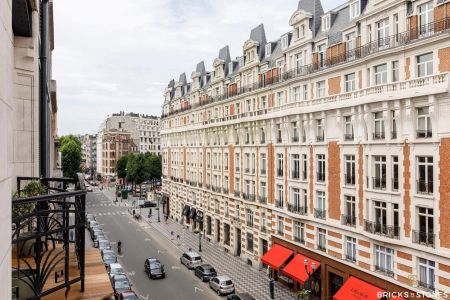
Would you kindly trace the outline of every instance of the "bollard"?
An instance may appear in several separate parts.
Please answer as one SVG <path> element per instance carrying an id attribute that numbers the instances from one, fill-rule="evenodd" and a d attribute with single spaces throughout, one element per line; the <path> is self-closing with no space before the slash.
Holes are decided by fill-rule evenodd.
<path id="1" fill-rule="evenodd" d="M 270 295 L 270 299 L 275 299 L 274 294 L 274 279 L 271 278 L 269 281 L 269 287 Z"/>

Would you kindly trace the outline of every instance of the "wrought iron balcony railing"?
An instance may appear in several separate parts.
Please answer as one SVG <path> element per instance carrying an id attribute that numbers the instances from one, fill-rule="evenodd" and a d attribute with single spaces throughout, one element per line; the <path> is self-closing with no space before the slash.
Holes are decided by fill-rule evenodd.
<path id="1" fill-rule="evenodd" d="M 291 178 L 296 180 L 300 179 L 300 171 L 298 170 L 294 170 L 292 171 L 291 172 Z"/>
<path id="2" fill-rule="evenodd" d="M 433 181 L 418 180 L 417 183 L 417 193 L 424 194 L 432 194 L 433 192 Z"/>
<path id="3" fill-rule="evenodd" d="M 384 177 L 373 177 L 372 180 L 373 183 L 372 188 L 378 190 L 385 190 L 386 188 L 386 178 Z"/>
<path id="4" fill-rule="evenodd" d="M 346 260 L 352 262 L 356 262 L 356 256 L 353 254 L 346 253 Z"/>
<path id="5" fill-rule="evenodd" d="M 424 282 L 419 280 L 418 279 L 417 284 L 419 287 L 429 291 L 435 291 L 435 289 L 434 282 Z"/>
<path id="6" fill-rule="evenodd" d="M 284 175 L 284 170 L 279 168 L 277 170 L 277 176 L 279 177 L 283 177 Z"/>
<path id="7" fill-rule="evenodd" d="M 364 229 L 365 231 L 370 233 L 375 234 L 386 237 L 391 238 L 399 239 L 400 233 L 400 228 L 399 226 L 395 226 L 383 224 L 377 222 L 373 222 L 368 220 L 364 220 Z"/>
<path id="8" fill-rule="evenodd" d="M 314 217 L 317 218 L 322 219 L 326 219 L 326 210 L 319 209 L 315 208 L 314 211 Z"/>
<path id="9" fill-rule="evenodd" d="M 373 135 L 373 140 L 381 140 L 385 139 L 385 132 L 383 131 L 381 132 L 374 132 Z"/>
<path id="10" fill-rule="evenodd" d="M 355 178 L 354 174 L 344 174 L 344 179 L 345 179 L 344 181 L 345 185 L 354 186 L 355 184 Z"/>
<path id="11" fill-rule="evenodd" d="M 348 133 L 350 134 L 344 134 L 344 140 L 347 141 L 352 141 L 354 140 L 354 136 L 353 133 Z"/>
<path id="12" fill-rule="evenodd" d="M 263 204 L 267 204 L 267 197 L 265 196 L 261 196 L 260 194 L 259 199 L 259 203 Z"/>
<path id="13" fill-rule="evenodd" d="M 356 226 L 356 216 L 352 215 L 348 215 L 342 214 L 341 217 L 341 224 L 343 225 L 352 226 Z"/>
<path id="14" fill-rule="evenodd" d="M 375 265 L 375 270 L 378 272 L 382 273 L 387 276 L 392 277 L 394 277 L 394 271 L 378 265 Z"/>
<path id="15" fill-rule="evenodd" d="M 435 234 L 432 232 L 426 232 L 415 230 L 413 230 L 413 232 L 412 239 L 413 243 L 424 245 L 428 247 L 433 247 L 434 249 L 435 243 Z"/>
<path id="16" fill-rule="evenodd" d="M 282 200 L 275 200 L 275 207 L 280 208 L 284 208 L 284 201 Z"/>
<path id="17" fill-rule="evenodd" d="M 293 68 L 284 72 L 278 76 L 268 77 L 264 80 L 240 87 L 235 90 L 226 90 L 226 93 L 213 96 L 206 95 L 201 98 L 200 102 L 188 106 L 182 109 L 172 109 L 167 113 L 162 114 L 162 118 L 174 115 L 180 112 L 221 101 L 253 91 L 265 88 L 294 78 L 306 76 L 334 66 L 338 64 L 351 63 L 357 60 L 363 59 L 376 53 L 407 45 L 428 37 L 442 34 L 449 31 L 450 27 L 450 17 L 446 17 L 411 29 L 407 31 L 390 36 L 382 39 L 378 39 L 331 57 L 325 60 L 321 60 L 308 65 Z M 235 118 L 235 115 L 229 118 Z"/>
<path id="18" fill-rule="evenodd" d="M 417 138 L 431 138 L 432 136 L 432 130 L 417 130 Z"/>
<path id="19" fill-rule="evenodd" d="M 304 244 L 305 242 L 304 237 L 299 236 L 295 235 L 294 236 L 294 241 L 300 243 Z"/>
<path id="20" fill-rule="evenodd" d="M 24 183 L 34 180 L 41 182 L 45 187 L 47 194 L 38 196 L 13 199 L 11 203 L 13 213 L 11 246 L 12 256 L 12 281 L 20 282 L 16 292 L 26 296 L 30 299 L 40 299 L 61 289 L 68 288 L 73 284 L 80 283 L 82 292 L 84 291 L 85 275 L 85 201 L 86 193 L 83 178 L 80 173 L 79 180 L 56 178 L 41 178 L 21 177 L 17 178 L 17 187 L 20 192 Z M 59 282 L 54 282 L 50 280 L 55 272 L 61 270 L 65 273 Z M 73 185 L 74 191 L 67 192 L 68 185 Z"/>
<path id="21" fill-rule="evenodd" d="M 325 172 L 317 172 L 316 175 L 316 181 L 319 182 L 325 182 Z"/>
<path id="22" fill-rule="evenodd" d="M 307 213 L 307 209 L 306 207 L 295 204 L 288 203 L 288 211 L 294 213 L 302 215 L 306 215 Z"/>

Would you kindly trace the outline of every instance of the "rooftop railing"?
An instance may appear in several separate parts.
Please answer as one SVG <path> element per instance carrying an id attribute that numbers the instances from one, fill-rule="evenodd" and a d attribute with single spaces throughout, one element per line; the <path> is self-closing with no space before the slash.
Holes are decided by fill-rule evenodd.
<path id="1" fill-rule="evenodd" d="M 233 90 L 227 90 L 226 93 L 212 96 L 203 96 L 199 102 L 195 104 L 185 106 L 179 109 L 170 109 L 168 113 L 161 116 L 166 117 L 197 107 L 228 99 L 240 95 L 251 92 L 276 84 L 295 78 L 310 75 L 317 72 L 325 70 L 334 66 L 363 59 L 373 54 L 407 45 L 416 41 L 444 33 L 449 31 L 450 27 L 450 17 L 428 23 L 398 34 L 392 35 L 382 39 L 377 39 L 361 46 L 350 49 L 345 52 L 317 62 L 308 65 L 296 67 L 278 75 L 280 76 L 265 77 L 267 79 L 244 86 L 239 87 Z"/>

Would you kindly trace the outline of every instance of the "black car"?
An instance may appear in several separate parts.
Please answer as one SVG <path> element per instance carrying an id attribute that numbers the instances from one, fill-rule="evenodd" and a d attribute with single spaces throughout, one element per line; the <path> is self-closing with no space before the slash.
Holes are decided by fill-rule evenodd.
<path id="1" fill-rule="evenodd" d="M 125 275 L 115 275 L 111 278 L 112 286 L 114 291 L 114 295 L 116 299 L 124 292 L 131 291 L 131 285 L 128 279 Z"/>
<path id="2" fill-rule="evenodd" d="M 248 293 L 236 293 L 227 296 L 227 300 L 255 300 L 255 298 Z"/>
<path id="3" fill-rule="evenodd" d="M 196 267 L 194 271 L 195 276 L 199 277 L 201 280 L 206 282 L 210 280 L 212 277 L 216 277 L 217 275 L 217 273 L 215 269 L 209 264 L 203 264 L 203 265 Z"/>
<path id="4" fill-rule="evenodd" d="M 145 201 L 138 206 L 142 208 L 153 207 L 157 207 L 157 201 L 146 201 L 148 200 Z"/>
<path id="5" fill-rule="evenodd" d="M 164 278 L 165 274 L 164 265 L 162 265 L 158 259 L 154 258 L 149 258 L 145 260 L 144 269 L 145 267 L 145 272 L 149 278 L 153 279 L 156 278 Z"/>

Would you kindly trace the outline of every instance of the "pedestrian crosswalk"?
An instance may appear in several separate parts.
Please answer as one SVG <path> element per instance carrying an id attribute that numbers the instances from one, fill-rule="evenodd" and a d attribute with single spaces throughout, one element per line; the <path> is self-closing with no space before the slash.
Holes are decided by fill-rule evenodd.
<path id="1" fill-rule="evenodd" d="M 124 211 L 117 211 L 113 212 L 103 212 L 91 213 L 95 216 L 122 216 L 129 215 L 129 213 Z"/>

